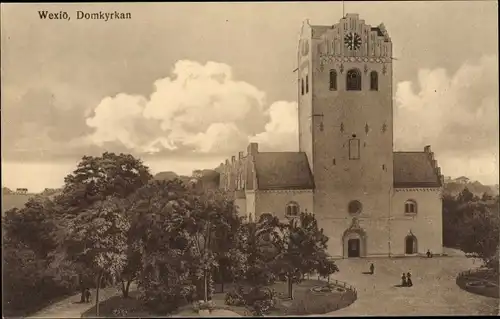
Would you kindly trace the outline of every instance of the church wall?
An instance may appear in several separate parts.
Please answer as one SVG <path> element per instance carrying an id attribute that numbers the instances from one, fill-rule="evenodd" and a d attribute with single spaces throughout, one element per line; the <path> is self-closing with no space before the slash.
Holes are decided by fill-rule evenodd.
<path id="1" fill-rule="evenodd" d="M 428 189 L 396 189 L 393 198 L 391 225 L 391 250 L 394 255 L 404 255 L 405 251 L 405 237 L 411 232 L 417 239 L 417 245 L 418 253 L 423 254 L 429 249 L 435 254 L 443 254 L 442 225 L 442 202 L 439 188 Z M 404 214 L 404 205 L 407 200 L 414 200 L 417 204 L 417 213 L 413 215 Z"/>
<path id="2" fill-rule="evenodd" d="M 258 219 L 262 213 L 271 213 L 279 217 L 284 219 L 286 206 L 291 201 L 298 203 L 301 212 L 305 212 L 306 208 L 308 212 L 313 212 L 313 195 L 312 190 L 261 190 L 255 191 L 255 206 L 256 204 L 255 217 Z"/>
<path id="3" fill-rule="evenodd" d="M 366 232 L 366 239 L 364 243 L 366 246 L 361 249 L 364 254 L 360 257 L 371 257 L 388 256 L 389 247 L 388 226 L 387 218 L 374 219 L 370 218 L 358 218 L 359 226 Z M 319 223 L 324 229 L 325 235 L 329 236 L 328 247 L 328 253 L 334 258 L 347 258 L 344 254 L 344 240 L 343 236 L 345 231 L 352 225 L 352 217 L 338 218 L 322 218 L 318 216 Z"/>
<path id="4" fill-rule="evenodd" d="M 243 198 L 236 198 L 234 202 L 236 203 L 234 204 L 238 207 L 238 211 L 241 216 L 247 216 L 247 199 Z"/>
<path id="5" fill-rule="evenodd" d="M 246 194 L 246 213 L 249 219 L 251 218 L 255 218 L 255 191 L 248 191 L 247 189 Z"/>

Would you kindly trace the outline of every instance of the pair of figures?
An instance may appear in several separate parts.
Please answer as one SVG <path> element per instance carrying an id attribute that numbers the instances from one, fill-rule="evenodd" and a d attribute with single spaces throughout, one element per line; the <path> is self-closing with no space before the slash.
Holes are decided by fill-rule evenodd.
<path id="1" fill-rule="evenodd" d="M 411 273 L 409 271 L 407 274 L 403 273 L 401 279 L 402 277 L 402 286 L 405 287 L 409 287 L 413 286 L 413 285 L 411 277 Z"/>

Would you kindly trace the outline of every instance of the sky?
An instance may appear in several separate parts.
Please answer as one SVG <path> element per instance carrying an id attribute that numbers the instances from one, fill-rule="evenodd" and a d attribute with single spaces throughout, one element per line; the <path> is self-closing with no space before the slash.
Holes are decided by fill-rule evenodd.
<path id="1" fill-rule="evenodd" d="M 298 151 L 297 124 L 296 53 L 300 28 L 306 18 L 314 25 L 333 25 L 342 17 L 342 4 L 338 2 L 254 3 L 132 3 L 54 4 L 2 4 L 1 16 L 2 78 L 2 186 L 12 188 L 22 187 L 34 191 L 62 186 L 65 176 L 73 170 L 83 155 L 98 155 L 105 151 L 130 153 L 141 158 L 154 172 L 173 171 L 189 175 L 193 169 L 213 168 L 230 156 L 244 150 L 250 141 L 257 141 L 262 151 Z M 393 43 L 394 69 L 394 150 L 423 150 L 424 145 L 431 145 L 444 174 L 451 177 L 466 176 L 486 184 L 498 184 L 498 58 L 497 3 L 493 1 L 345 2 L 345 13 L 356 13 L 372 27 L 384 22 Z M 131 20 L 76 20 L 76 11 L 89 12 L 131 12 Z M 70 20 L 41 20 L 39 10 L 69 12 Z"/>

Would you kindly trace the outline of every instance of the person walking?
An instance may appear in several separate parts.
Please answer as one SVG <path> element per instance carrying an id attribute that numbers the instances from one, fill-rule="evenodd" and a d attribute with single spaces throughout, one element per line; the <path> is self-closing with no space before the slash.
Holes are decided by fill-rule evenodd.
<path id="1" fill-rule="evenodd" d="M 89 288 L 86 288 L 85 293 L 85 299 L 86 303 L 90 303 L 90 301 L 91 293 Z"/>
<path id="2" fill-rule="evenodd" d="M 427 253 L 427 258 L 431 258 L 432 255 L 429 249 L 428 248 L 426 255 Z"/>
<path id="3" fill-rule="evenodd" d="M 402 280 L 402 285 L 400 286 L 405 287 L 407 286 L 407 280 L 406 275 L 407 274 L 403 273 L 401 278 Z"/>
<path id="4" fill-rule="evenodd" d="M 406 275 L 407 279 L 407 283 L 408 287 L 412 287 L 413 285 L 411 277 L 411 273 L 409 271 Z"/>
<path id="5" fill-rule="evenodd" d="M 371 263 L 370 266 L 370 272 L 372 276 L 374 273 L 374 271 L 375 267 L 373 263 Z"/>

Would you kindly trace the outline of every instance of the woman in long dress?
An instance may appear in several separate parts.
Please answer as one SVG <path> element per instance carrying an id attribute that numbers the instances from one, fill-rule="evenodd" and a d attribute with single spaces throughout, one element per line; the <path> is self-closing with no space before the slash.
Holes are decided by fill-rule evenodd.
<path id="1" fill-rule="evenodd" d="M 406 276 L 407 278 L 407 283 L 408 287 L 409 287 L 413 286 L 411 278 L 411 274 L 409 271 Z"/>

